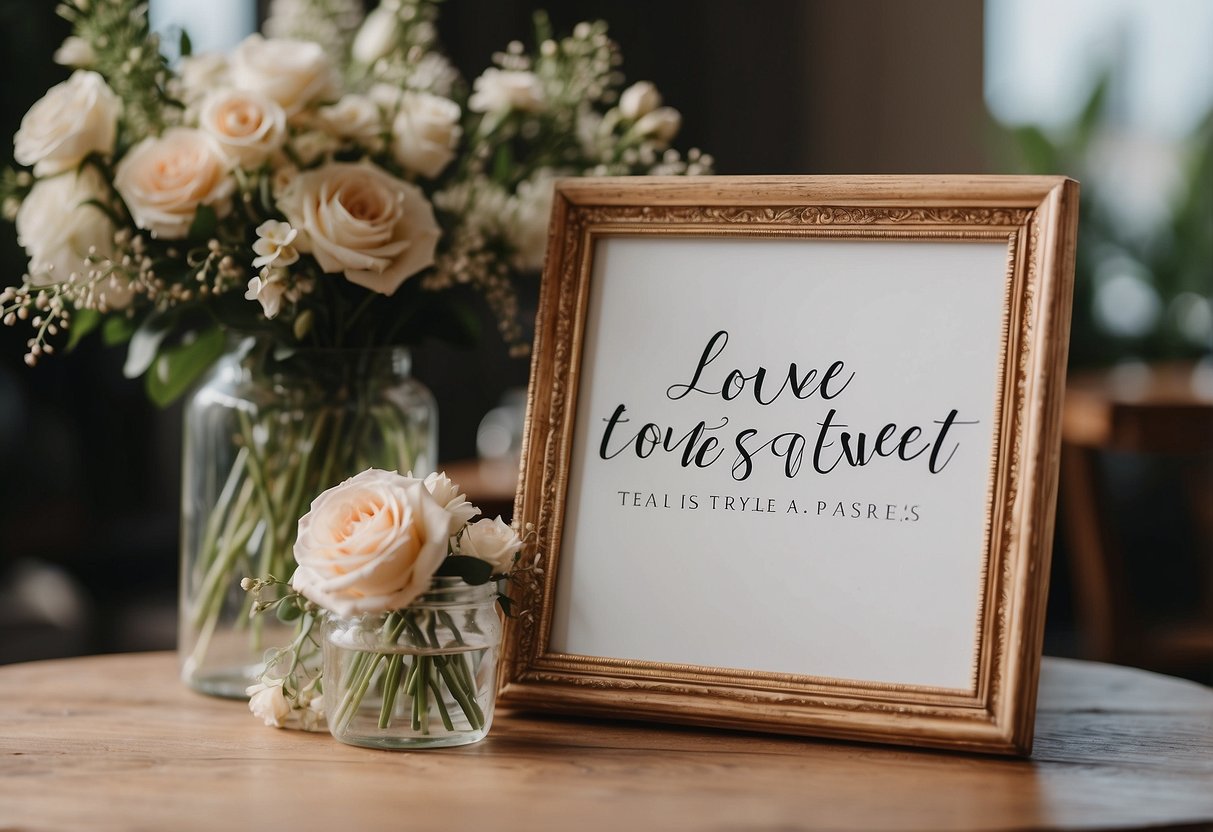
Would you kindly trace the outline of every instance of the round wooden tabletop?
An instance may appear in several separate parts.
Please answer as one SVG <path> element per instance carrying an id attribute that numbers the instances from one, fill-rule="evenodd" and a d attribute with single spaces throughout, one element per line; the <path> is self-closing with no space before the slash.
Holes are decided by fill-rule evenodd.
<path id="1" fill-rule="evenodd" d="M 790 738 L 501 713 L 484 743 L 463 748 L 402 753 L 343 747 L 327 736 L 263 728 L 241 703 L 204 697 L 188 691 L 176 680 L 174 656 L 161 653 L 95 657 L 0 667 L 0 829 L 272 829 L 276 830 L 392 828 L 415 830 L 780 829 L 967 829 L 1193 827 L 1213 824 L 1213 689 L 1131 668 L 1046 658 L 1042 673 L 1035 754 L 1029 759 L 1005 759 Z"/>

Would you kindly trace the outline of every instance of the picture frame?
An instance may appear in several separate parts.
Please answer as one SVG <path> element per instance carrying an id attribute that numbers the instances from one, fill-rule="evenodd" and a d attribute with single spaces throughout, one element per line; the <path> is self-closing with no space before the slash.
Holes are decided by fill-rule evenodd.
<path id="1" fill-rule="evenodd" d="M 1062 177 L 977 176 L 593 178 L 557 182 L 539 305 L 515 518 L 533 537 L 535 555 L 512 588 L 516 616 L 507 621 L 500 671 L 500 702 L 505 707 L 1005 754 L 1030 753 L 1053 529 L 1078 206 L 1078 183 Z"/>

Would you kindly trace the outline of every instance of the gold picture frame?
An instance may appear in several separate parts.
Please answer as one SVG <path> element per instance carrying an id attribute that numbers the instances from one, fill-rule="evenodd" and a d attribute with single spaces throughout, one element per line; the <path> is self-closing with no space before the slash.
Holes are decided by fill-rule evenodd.
<path id="1" fill-rule="evenodd" d="M 1078 183 L 1061 177 L 967 176 L 612 178 L 564 180 L 557 184 L 538 314 L 515 518 L 534 530 L 542 568 L 525 572 L 512 589 L 518 616 L 508 620 L 500 668 L 500 701 L 502 706 L 1004 754 L 1027 754 L 1031 748 L 1054 516 L 1078 206 Z M 553 649 L 552 638 L 562 565 L 568 560 L 570 480 L 598 242 L 616 237 L 689 240 L 800 239 L 869 243 L 874 241 L 993 242 L 1006 247 L 997 369 L 988 480 L 976 621 L 976 644 L 970 683 L 944 686 L 846 678 L 714 665 L 703 661 L 661 661 Z M 621 616 L 639 614 L 617 596 Z"/>

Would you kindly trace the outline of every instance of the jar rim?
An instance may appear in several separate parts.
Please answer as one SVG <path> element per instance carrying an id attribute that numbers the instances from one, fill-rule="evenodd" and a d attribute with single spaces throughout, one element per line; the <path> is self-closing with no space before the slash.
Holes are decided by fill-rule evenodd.
<path id="1" fill-rule="evenodd" d="M 430 587 L 419 595 L 405 607 L 391 610 L 343 615 L 328 611 L 328 617 L 353 621 L 359 620 L 376 619 L 404 610 L 418 608 L 448 608 L 482 606 L 494 603 L 497 593 L 497 583 L 492 581 L 482 584 L 474 585 L 466 583 L 460 576 L 437 576 L 432 578 Z"/>
<path id="2" fill-rule="evenodd" d="M 409 606 L 454 606 L 490 602 L 496 595 L 497 589 L 495 581 L 474 585 L 466 583 L 460 576 L 436 576 L 431 579 L 431 586 L 415 599 Z M 450 596 L 450 600 L 446 600 L 445 596 Z"/>

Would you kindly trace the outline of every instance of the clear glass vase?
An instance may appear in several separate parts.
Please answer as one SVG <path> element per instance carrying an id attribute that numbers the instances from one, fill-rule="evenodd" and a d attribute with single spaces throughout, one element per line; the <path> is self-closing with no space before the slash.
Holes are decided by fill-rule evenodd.
<path id="1" fill-rule="evenodd" d="M 268 346 L 246 342 L 222 358 L 187 403 L 185 414 L 178 649 L 182 679 L 198 691 L 221 696 L 245 697 L 245 688 L 260 678 L 267 649 L 290 642 L 294 628 L 267 615 L 249 619 L 253 600 L 240 587 L 243 577 L 271 575 L 285 580 L 294 572 L 293 547 L 298 521 L 316 495 L 366 468 L 428 472 L 436 463 L 437 419 L 435 400 L 426 388 L 410 376 L 409 352 L 400 348 L 377 350 L 303 350 L 276 356 Z"/>
<path id="2" fill-rule="evenodd" d="M 501 634 L 500 618 L 495 603 L 496 585 L 470 586 L 458 578 L 435 578 L 430 590 L 405 609 L 385 614 L 348 618 L 329 615 L 324 630 L 324 700 L 329 730 L 336 739 L 347 744 L 384 749 L 400 749 L 454 746 L 475 743 L 487 735 L 491 725 L 496 695 L 496 663 Z"/>

